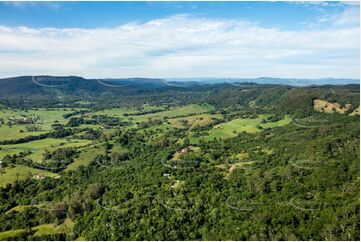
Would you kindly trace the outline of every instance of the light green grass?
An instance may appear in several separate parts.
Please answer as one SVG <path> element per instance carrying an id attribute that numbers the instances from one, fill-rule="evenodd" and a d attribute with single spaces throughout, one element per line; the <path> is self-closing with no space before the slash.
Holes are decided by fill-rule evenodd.
<path id="1" fill-rule="evenodd" d="M 121 144 L 115 143 L 112 148 L 111 151 L 111 153 L 122 153 L 127 151 L 127 148 L 123 147 Z"/>
<path id="2" fill-rule="evenodd" d="M 11 209 L 5 212 L 5 214 L 8 214 L 12 212 L 22 212 L 27 209 L 31 207 L 33 207 L 33 205 L 19 205 L 15 207 L 14 207 Z"/>
<path id="3" fill-rule="evenodd" d="M 53 224 L 44 224 L 32 227 L 32 230 L 35 231 L 34 235 L 37 236 L 49 235 L 53 234 L 64 233 L 69 233 L 73 230 L 74 224 L 74 222 L 69 219 L 65 219 L 64 223 L 57 226 Z M 0 240 L 10 240 L 14 238 L 16 236 L 26 231 L 25 229 L 15 229 L 17 230 L 12 230 L 1 232 L 0 233 Z"/>
<path id="4" fill-rule="evenodd" d="M 254 161 L 250 161 L 246 162 L 240 162 L 232 164 L 221 164 L 214 166 L 223 170 L 224 170 L 224 173 L 223 173 L 226 179 L 228 179 L 228 178 L 232 172 L 238 168 L 246 167 L 246 168 L 254 163 Z"/>
<path id="5" fill-rule="evenodd" d="M 247 162 L 238 162 L 231 165 L 233 165 L 237 167 L 241 167 L 253 164 L 255 162 L 253 161 L 249 161 Z"/>
<path id="6" fill-rule="evenodd" d="M 15 229 L 17 230 L 12 230 L 1 232 L 0 233 L 0 240 L 4 241 L 5 240 L 10 240 L 16 236 L 26 231 L 24 230 L 26 229 Z"/>
<path id="7" fill-rule="evenodd" d="M 240 132 L 254 133 L 262 131 L 256 126 L 260 126 L 263 128 L 270 128 L 282 126 L 289 124 L 291 122 L 291 118 L 289 116 L 285 116 L 282 120 L 275 122 L 261 123 L 263 119 L 267 118 L 269 115 L 260 115 L 255 119 L 235 119 L 231 121 L 224 123 L 219 124 L 215 126 L 209 131 L 209 135 L 204 139 L 211 140 L 215 138 L 223 138 L 221 139 L 231 138 L 237 136 Z"/>
<path id="8" fill-rule="evenodd" d="M 136 109 L 126 108 L 112 108 L 110 109 L 106 109 L 99 111 L 88 114 L 87 116 L 98 115 L 96 116 L 103 115 L 104 115 L 112 117 L 123 117 L 124 113 L 134 113 L 138 111 Z"/>
<path id="9" fill-rule="evenodd" d="M 68 121 L 62 115 L 73 112 L 69 109 L 59 109 L 47 110 L 42 108 L 37 110 L 30 110 L 26 111 L 22 110 L 14 110 L 4 109 L 0 110 L 0 118 L 4 119 L 5 123 L 8 122 L 10 117 L 17 117 L 21 115 L 31 116 L 32 115 L 37 115 L 40 119 L 34 124 L 30 124 L 40 127 L 41 131 L 30 132 L 26 131 L 26 126 L 29 124 L 15 124 L 10 128 L 7 124 L 2 124 L 0 128 L 0 140 L 16 139 L 32 135 L 39 135 L 39 134 L 51 131 L 51 125 L 58 121 L 59 124 L 64 124 Z M 25 132 L 20 132 L 21 129 Z"/>
<path id="10" fill-rule="evenodd" d="M 271 155 L 273 153 L 273 149 L 267 148 L 263 148 L 262 151 L 263 152 L 267 154 L 267 155 Z"/>
<path id="11" fill-rule="evenodd" d="M 145 135 L 147 139 L 146 142 L 150 143 L 154 143 L 155 142 L 160 138 L 164 136 L 164 133 L 170 130 L 174 129 L 171 125 L 164 123 L 163 124 L 151 126 L 152 127 L 141 129 L 139 132 L 139 133 Z"/>
<path id="12" fill-rule="evenodd" d="M 169 187 L 172 189 L 178 189 L 185 185 L 185 181 L 175 180 L 174 179 L 174 183 Z"/>
<path id="13" fill-rule="evenodd" d="M 240 160 L 243 160 L 248 158 L 249 156 L 249 154 L 247 153 L 240 153 L 236 155 L 233 156 L 236 158 Z"/>
<path id="14" fill-rule="evenodd" d="M 116 108 L 106 109 L 89 114 L 86 116 L 99 115 L 104 115 L 114 117 L 124 117 L 124 115 L 125 113 L 130 114 L 134 114 L 139 112 L 157 110 L 163 108 L 161 107 L 154 106 L 148 105 L 144 105 L 141 109 L 131 108 Z"/>
<path id="15" fill-rule="evenodd" d="M 263 124 L 259 124 L 263 127 L 261 128 L 270 128 L 284 126 L 290 124 L 292 120 L 290 116 L 286 115 L 283 119 L 276 122 L 270 122 Z"/>
<path id="16" fill-rule="evenodd" d="M 81 153 L 76 157 L 72 163 L 68 165 L 68 167 L 63 171 L 68 171 L 75 170 L 79 167 L 83 165 L 83 166 L 87 166 L 91 161 L 95 159 L 97 155 L 105 154 L 105 150 L 104 146 L 96 147 L 100 145 L 93 145 L 95 146 L 91 146 L 84 148 L 81 149 Z"/>
<path id="17" fill-rule="evenodd" d="M 30 132 L 26 131 L 25 125 L 21 125 L 17 124 L 10 127 L 7 125 L 2 125 L 0 128 L 0 140 L 6 140 L 17 139 L 22 138 L 28 136 L 36 136 L 47 132 L 45 131 L 38 131 Z M 23 132 L 20 131 L 22 130 Z"/>
<path id="18" fill-rule="evenodd" d="M 91 142 L 90 140 L 70 139 L 65 139 L 45 138 L 47 139 L 33 141 L 25 143 L 20 144 L 6 145 L 1 145 L 0 158 L 1 158 L 8 154 L 11 155 L 15 154 L 19 154 L 21 152 L 25 152 L 30 151 L 33 153 L 29 155 L 26 157 L 36 162 L 41 162 L 42 158 L 42 154 L 43 154 L 45 150 L 51 151 L 55 150 L 59 148 L 68 148 L 73 147 L 75 148 L 85 146 L 90 144 Z"/>
<path id="19" fill-rule="evenodd" d="M 132 116 L 135 122 L 143 122 L 147 121 L 151 119 L 161 119 L 166 117 L 168 118 L 172 118 L 182 116 L 186 116 L 204 113 L 207 112 L 214 110 L 214 106 L 207 104 L 200 105 L 192 104 L 193 105 L 189 105 L 165 111 L 149 114 L 137 116 Z"/>
<path id="20" fill-rule="evenodd" d="M 64 148 L 77 148 L 86 146 L 92 143 L 91 142 L 90 140 L 84 140 L 72 139 L 68 141 L 69 140 L 63 139 L 55 139 L 54 141 L 53 139 L 50 146 L 43 147 L 48 151 L 51 152 L 57 150 L 55 149 Z M 32 154 L 28 156 L 25 156 L 30 159 L 31 159 L 36 162 L 41 163 L 42 161 L 44 150 L 38 150 Z M 48 139 L 44 140 L 47 141 Z"/>
<path id="21" fill-rule="evenodd" d="M 203 126 L 207 125 L 213 121 L 213 119 L 222 119 L 222 115 L 218 114 L 213 115 L 209 114 L 197 114 L 199 115 L 194 115 L 186 117 L 170 119 L 169 121 L 172 125 L 173 126 L 177 128 L 188 127 L 192 128 L 197 127 Z M 183 120 L 187 120 L 188 123 L 185 126 L 185 123 L 181 121 Z"/>
<path id="22" fill-rule="evenodd" d="M 4 186 L 7 184 L 15 182 L 17 180 L 23 180 L 27 178 L 36 178 L 36 176 L 54 177 L 59 176 L 56 174 L 48 171 L 42 170 L 20 165 L 18 165 L 14 167 L 8 167 L 1 170 L 0 177 L 0 186 Z"/>
<path id="23" fill-rule="evenodd" d="M 37 236 L 49 235 L 53 234 L 64 233 L 68 233 L 72 231 L 74 224 L 75 223 L 68 219 L 66 219 L 63 224 L 61 224 L 57 226 L 53 224 L 44 224 L 33 227 L 31 228 L 36 231 L 34 235 Z"/>

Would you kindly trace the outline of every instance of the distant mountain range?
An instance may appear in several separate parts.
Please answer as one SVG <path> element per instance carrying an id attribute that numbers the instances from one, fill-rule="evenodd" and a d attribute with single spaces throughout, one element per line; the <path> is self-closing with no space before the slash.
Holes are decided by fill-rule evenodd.
<path id="1" fill-rule="evenodd" d="M 171 78 L 167 79 L 153 78 L 128 78 L 88 79 L 76 76 L 22 76 L 20 77 L 15 77 L 0 79 L 0 96 L 9 96 L 36 95 L 49 94 L 49 92 L 55 92 L 63 94 L 80 95 L 102 95 L 105 93 L 125 93 L 130 94 L 134 92 L 144 91 L 152 89 L 165 88 L 189 88 L 200 87 L 205 85 L 226 84 L 248 84 L 252 83 L 261 84 L 271 84 L 295 86 L 324 85 L 336 85 L 359 84 L 359 80 L 355 79 L 335 79 L 331 78 L 317 79 L 294 79 L 272 78 L 266 77 L 241 79 L 233 78 Z"/>
<path id="2" fill-rule="evenodd" d="M 361 84 L 359 79 L 335 78 L 306 79 L 290 78 L 283 78 L 261 77 L 258 78 L 168 78 L 167 80 L 171 82 L 194 82 L 211 84 L 224 83 L 246 83 L 269 84 L 275 84 L 295 86 L 300 86 L 321 85 L 338 85 L 357 84 Z"/>

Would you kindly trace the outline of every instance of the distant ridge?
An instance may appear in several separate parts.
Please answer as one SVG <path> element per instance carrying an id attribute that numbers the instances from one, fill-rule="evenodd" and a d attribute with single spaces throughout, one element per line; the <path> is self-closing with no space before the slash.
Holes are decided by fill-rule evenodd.
<path id="1" fill-rule="evenodd" d="M 321 78 L 317 79 L 297 78 L 277 78 L 269 77 L 247 78 L 193 78 L 168 78 L 167 80 L 169 81 L 186 82 L 190 81 L 210 84 L 223 83 L 245 83 L 243 82 L 262 84 L 274 84 L 296 86 L 301 86 L 322 85 L 339 85 L 356 84 L 360 84 L 360 79 L 338 78 Z"/>
<path id="2" fill-rule="evenodd" d="M 43 75 L 39 76 L 23 76 L 6 78 L 0 79 L 0 96 L 17 96 L 40 95 L 45 95 L 55 93 L 65 95 L 90 95 L 94 96 L 108 94 L 130 94 L 154 89 L 165 88 L 184 88 L 190 90 L 191 88 L 200 87 L 207 85 L 231 85 L 238 84 L 247 85 L 268 84 L 294 86 L 310 86 L 315 85 L 319 86 L 332 85 L 359 85 L 359 80 L 355 79 L 336 79 L 332 78 L 314 79 L 292 79 L 264 77 L 256 78 L 170 78 L 166 79 L 156 78 L 143 78 L 139 77 L 131 78 L 116 78 L 94 79 L 87 79 L 77 76 L 52 76 Z"/>
<path id="3" fill-rule="evenodd" d="M 56 90 L 59 93 L 71 95 L 85 94 L 92 95 L 100 95 L 105 92 L 113 92 L 125 90 L 149 89 L 158 88 L 165 86 L 167 86 L 166 81 L 162 79 L 150 78 L 134 78 L 112 79 L 87 79 L 77 76 L 52 76 L 43 75 L 39 76 L 23 76 L 6 78 L 0 79 L 0 96 L 6 96 L 11 95 L 15 96 L 30 95 L 40 95 L 50 93 Z"/>

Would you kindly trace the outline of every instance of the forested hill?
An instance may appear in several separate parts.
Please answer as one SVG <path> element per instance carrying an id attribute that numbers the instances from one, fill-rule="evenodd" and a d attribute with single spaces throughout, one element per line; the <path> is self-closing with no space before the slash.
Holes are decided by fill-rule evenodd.
<path id="1" fill-rule="evenodd" d="M 275 84 L 259 84 L 247 82 L 241 83 L 224 83 L 208 84 L 197 82 L 171 82 L 161 79 L 132 78 L 124 79 L 86 79 L 74 76 L 64 77 L 38 76 L 24 76 L 4 79 L 0 79 L 0 103 L 6 106 L 18 108 L 37 107 L 72 107 L 76 105 L 85 108 L 95 108 L 129 106 L 141 106 L 145 104 L 158 105 L 167 104 L 173 106 L 192 104 L 202 102 L 211 104 L 219 108 L 223 108 L 234 105 L 255 105 L 258 109 L 271 110 L 285 114 L 297 113 L 308 114 L 315 111 L 314 100 L 322 100 L 324 107 L 319 107 L 320 111 L 333 105 L 350 105 L 345 114 L 349 114 L 359 107 L 359 84 L 311 86 L 299 87 Z"/>
<path id="2" fill-rule="evenodd" d="M 120 91 L 116 88 L 129 90 L 134 89 L 139 89 L 158 88 L 166 85 L 165 81 L 161 79 L 141 78 L 113 79 L 87 79 L 76 76 L 21 76 L 19 77 L 15 77 L 0 79 L 0 84 L 2 88 L 0 90 L 0 96 L 13 96 L 42 95 L 51 94 L 55 91 L 63 94 L 74 95 L 82 94 L 89 95 L 99 95 L 103 93 L 111 91 L 111 92 Z"/>
<path id="3" fill-rule="evenodd" d="M 286 86 L 292 87 L 303 86 L 316 86 L 325 85 L 332 86 L 327 83 L 333 83 L 339 86 L 347 86 L 352 88 L 359 89 L 359 80 L 347 79 L 322 79 L 318 80 L 298 79 L 265 78 L 243 79 L 224 79 L 220 78 L 216 79 L 212 78 L 206 79 L 171 79 L 167 80 L 158 78 L 118 78 L 96 79 L 86 79 L 82 77 L 74 76 L 20 76 L 0 79 L 0 97 L 8 97 L 42 95 L 52 95 L 56 94 L 69 95 L 99 96 L 111 93 L 119 95 L 129 95 L 156 89 L 157 93 L 161 89 L 185 90 L 189 90 L 209 88 L 222 86 L 241 87 L 252 85 L 257 85 L 261 86 L 265 85 Z"/>

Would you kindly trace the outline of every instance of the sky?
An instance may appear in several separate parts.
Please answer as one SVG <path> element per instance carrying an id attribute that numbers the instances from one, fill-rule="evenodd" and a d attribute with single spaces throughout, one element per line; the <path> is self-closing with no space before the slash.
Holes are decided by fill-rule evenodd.
<path id="1" fill-rule="evenodd" d="M 164 78 L 177 77 L 218 77 L 241 78 L 269 77 L 290 78 L 360 78 L 360 7 L 358 2 L 0 2 L 0 77 L 27 75 L 75 75 L 90 78 L 156 77 Z"/>

